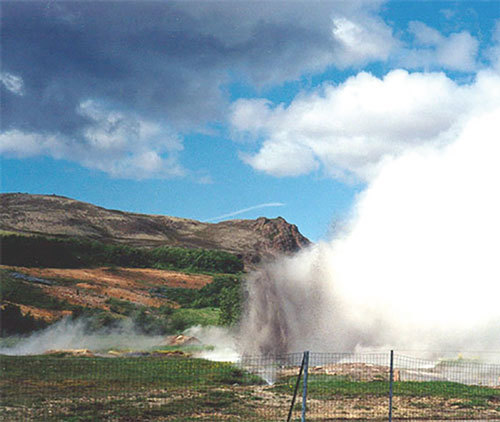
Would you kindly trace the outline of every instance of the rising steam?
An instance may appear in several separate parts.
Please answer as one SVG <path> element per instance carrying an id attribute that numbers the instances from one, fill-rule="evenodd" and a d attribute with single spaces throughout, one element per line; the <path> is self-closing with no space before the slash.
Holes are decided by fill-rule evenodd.
<path id="1" fill-rule="evenodd" d="M 88 330 L 88 321 L 84 319 L 73 320 L 69 318 L 65 318 L 42 330 L 34 333 L 28 337 L 22 338 L 13 346 L 0 348 L 0 354 L 13 355 L 26 355 L 41 354 L 53 350 L 82 349 L 88 349 L 92 351 L 125 350 L 131 351 L 148 350 L 165 342 L 164 336 L 152 336 L 141 333 L 130 320 L 125 320 L 117 326 L 110 329 L 104 329 L 93 331 Z"/>
<path id="2" fill-rule="evenodd" d="M 307 350 L 324 351 L 353 351 L 360 348 L 391 347 L 402 349 L 465 350 L 500 350 L 500 108 L 492 112 L 471 118 L 451 135 L 455 139 L 445 147 L 418 149 L 385 163 L 378 175 L 359 197 L 349 220 L 332 241 L 320 243 L 292 258 L 286 258 L 266 266 L 249 277 L 247 306 L 241 329 L 241 349 L 246 353 L 276 353 Z"/>
<path id="3" fill-rule="evenodd" d="M 85 349 L 102 356 L 109 356 L 109 351 L 130 352 L 154 352 L 167 346 L 168 335 L 150 335 L 143 332 L 129 319 L 125 319 L 115 324 L 110 328 L 104 328 L 97 330 L 89 330 L 89 320 L 84 318 L 74 320 L 70 318 L 64 318 L 44 329 L 36 332 L 27 337 L 11 338 L 15 343 L 8 346 L 0 344 L 0 354 L 11 355 L 34 355 L 46 353 L 52 351 L 65 351 L 79 349 Z M 184 331 L 185 335 L 194 337 L 200 342 L 199 350 L 192 350 L 195 356 L 217 361 L 236 361 L 238 357 L 235 344 L 235 337 L 231 330 L 224 327 L 208 327 L 194 326 Z"/>

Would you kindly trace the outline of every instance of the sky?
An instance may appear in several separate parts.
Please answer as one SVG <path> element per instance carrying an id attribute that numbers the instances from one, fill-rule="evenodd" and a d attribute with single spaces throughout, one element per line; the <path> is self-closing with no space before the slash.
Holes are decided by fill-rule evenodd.
<path id="1" fill-rule="evenodd" d="M 454 140 L 466 121 L 500 106 L 500 1 L 288 1 L 59 1 L 1 1 L 0 142 L 1 166 L 1 191 L 62 195 L 112 209 L 184 217 L 213 223 L 230 218 L 284 217 L 314 242 L 329 237 L 351 212 L 357 199 L 390 160 L 421 148 L 444 148 Z"/>

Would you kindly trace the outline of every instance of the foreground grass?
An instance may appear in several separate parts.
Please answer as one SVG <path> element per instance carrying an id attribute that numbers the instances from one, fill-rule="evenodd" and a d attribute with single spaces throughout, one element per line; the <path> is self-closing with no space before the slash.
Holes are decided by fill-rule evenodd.
<path id="1" fill-rule="evenodd" d="M 483 419 L 500 420 L 500 390 L 495 388 L 468 385 L 452 382 L 437 381 L 427 382 L 404 381 L 393 383 L 393 416 L 397 419 L 406 420 L 410 419 L 435 420 L 462 420 Z M 323 420 L 325 415 L 332 419 L 375 420 L 386 420 L 388 410 L 389 392 L 389 382 L 380 380 L 366 381 L 354 381 L 342 376 L 311 374 L 308 381 L 308 401 L 309 415 L 308 420 Z M 286 377 L 278 382 L 272 389 L 276 392 L 291 394 L 295 386 L 296 377 Z"/>
<path id="2" fill-rule="evenodd" d="M 150 357 L 130 358 L 69 357 L 61 356 L 0 356 L 0 420 L 108 421 L 209 421 L 285 421 L 297 376 L 282 377 L 273 387 L 265 385 L 262 379 L 231 364 L 184 357 Z M 403 419 L 493 419 L 500 420 L 500 389 L 466 385 L 448 382 L 394 382 L 394 416 Z M 353 381 L 341 376 L 310 374 L 308 386 L 308 420 L 319 421 L 338 419 L 365 420 L 385 420 L 387 413 L 389 387 L 387 381 Z M 296 416 L 300 411 L 300 397 L 297 403 Z"/>
<path id="3" fill-rule="evenodd" d="M 393 383 L 393 392 L 394 396 L 422 397 L 439 397 L 448 399 L 452 398 L 459 399 L 487 399 L 498 400 L 500 405 L 500 390 L 494 388 L 462 384 L 453 382 L 437 381 L 422 382 L 408 381 Z M 344 396 L 348 397 L 369 395 L 376 396 L 383 396 L 387 397 L 389 393 L 389 385 L 387 381 L 374 381 L 364 382 L 348 380 L 341 376 L 321 375 L 309 375 L 308 384 L 308 394 L 310 398 L 325 399 L 330 399 L 340 396 Z M 294 387 L 296 378 L 292 377 L 279 384 L 275 387 L 277 391 L 285 391 L 290 390 Z"/>
<path id="4" fill-rule="evenodd" d="M 0 379 L 2 404 L 7 405 L 35 402 L 49 395 L 60 398 L 65 397 L 69 398 L 86 396 L 90 391 L 97 396 L 126 392 L 133 392 L 139 389 L 149 388 L 153 389 L 160 388 L 166 391 L 189 390 L 235 384 L 239 385 L 262 384 L 261 379 L 225 362 L 214 362 L 201 359 L 168 357 L 117 358 L 30 356 L 0 356 Z"/>
<path id="5" fill-rule="evenodd" d="M 0 421 L 3 414 L 10 416 L 4 420 L 53 420 L 76 421 L 96 420 L 96 415 L 102 420 L 186 420 L 194 414 L 201 416 L 215 412 L 241 420 L 252 419 L 255 415 L 256 404 L 252 400 L 244 401 L 232 389 L 236 386 L 257 386 L 264 383 L 261 379 L 230 364 L 197 359 L 152 357 L 136 358 L 101 358 L 37 356 L 24 356 L 20 357 L 0 356 Z"/>

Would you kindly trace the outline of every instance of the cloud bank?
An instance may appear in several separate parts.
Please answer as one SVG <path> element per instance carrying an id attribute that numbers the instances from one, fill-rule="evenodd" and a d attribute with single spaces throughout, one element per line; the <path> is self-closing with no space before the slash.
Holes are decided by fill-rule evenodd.
<path id="1" fill-rule="evenodd" d="M 182 176 L 185 172 L 177 160 L 177 153 L 182 150 L 182 142 L 176 134 L 154 122 L 145 120 L 131 113 L 124 113 L 110 110 L 92 101 L 87 101 L 79 104 L 77 111 L 79 115 L 86 119 L 87 123 L 80 128 L 76 137 L 61 133 L 44 134 L 13 129 L 0 133 L 0 153 L 8 157 L 23 158 L 41 155 L 78 162 L 86 167 L 103 171 L 114 177 L 138 179 L 158 177 Z"/>
<path id="2" fill-rule="evenodd" d="M 417 21 L 409 22 L 408 31 L 414 37 L 415 45 L 411 48 L 406 47 L 399 52 L 400 58 L 400 63 L 409 68 L 422 68 L 426 70 L 430 69 L 443 68 L 455 71 L 469 72 L 478 70 L 478 64 L 477 59 L 479 48 L 479 41 L 468 32 L 464 31 L 452 33 L 447 36 L 442 35 L 439 31 L 426 25 L 425 23 Z"/>
<path id="3" fill-rule="evenodd" d="M 2 128 L 2 153 L 9 157 L 44 155 L 75 162 L 83 166 L 104 171 L 113 177 L 136 178 L 181 177 L 197 171 L 182 166 L 182 143 L 184 134 L 207 131 L 211 123 L 226 125 L 231 103 L 231 85 L 241 83 L 251 86 L 257 91 L 333 69 L 354 70 L 373 63 L 411 68 L 440 69 L 467 72 L 477 71 L 478 40 L 465 31 L 444 35 L 420 22 L 412 22 L 406 30 L 414 40 L 405 42 L 380 15 L 382 1 L 359 1 L 292 2 L 283 7 L 282 2 L 46 2 L 4 2 L 2 6 L 2 72 L 0 76 Z M 343 151 L 333 151 L 323 143 L 312 145 L 289 130 L 290 140 L 278 141 L 273 133 L 260 153 L 245 159 L 256 168 L 277 175 L 303 174 L 326 163 L 335 172 L 363 173 L 358 157 L 336 158 Z M 371 156 L 382 155 L 388 145 L 372 146 Z M 284 149 L 290 152 L 284 156 L 290 164 L 276 162 Z M 100 115 L 89 114 L 88 103 L 100 109 Z M 355 137 L 351 142 L 364 147 L 364 141 Z M 304 154 L 302 169 L 296 158 Z M 297 98 L 294 102 L 303 104 L 307 98 Z M 235 108 L 240 113 L 243 105 L 237 102 Z M 324 94 L 309 93 L 310 99 Z M 275 163 L 266 165 L 267 156 Z"/>
<path id="4" fill-rule="evenodd" d="M 243 154 L 243 159 L 255 169 L 277 176 L 293 176 L 310 173 L 320 168 L 328 175 L 346 180 L 355 179 L 365 181 L 372 179 L 384 162 L 415 148 L 447 145 L 456 135 L 465 120 L 476 114 L 500 104 L 500 74 L 491 70 L 485 70 L 478 73 L 472 83 L 459 84 L 440 72 L 424 73 L 398 69 L 390 72 L 381 78 L 362 72 L 337 85 L 327 83 L 317 90 L 297 96 L 288 107 L 282 104 L 275 106 L 263 99 L 239 99 L 233 106 L 231 118 L 232 127 L 235 132 L 262 142 L 255 154 Z"/>
<path id="5" fill-rule="evenodd" d="M 369 30 L 380 34 L 380 44 L 390 36 L 390 30 L 374 13 L 377 3 L 363 1 L 346 4 L 331 1 L 317 4 L 311 9 L 307 3 L 293 3 L 284 8 L 277 2 L 94 2 L 42 2 L 5 2 L 2 6 L 2 73 L 0 77 L 2 100 L 0 112 L 2 116 L 1 152 L 10 158 L 43 155 L 76 162 L 86 167 L 101 170 L 114 177 L 140 178 L 183 176 L 190 172 L 182 166 L 179 156 L 184 132 L 205 131 L 207 123 L 224 121 L 229 101 L 229 86 L 235 79 L 260 87 L 295 79 L 308 72 L 322 72 L 328 65 L 346 65 L 384 58 L 386 54 L 380 46 L 355 54 L 346 45 L 346 35 L 332 34 L 332 16 L 342 16 L 365 33 Z M 369 28 L 363 26 L 364 16 Z"/>

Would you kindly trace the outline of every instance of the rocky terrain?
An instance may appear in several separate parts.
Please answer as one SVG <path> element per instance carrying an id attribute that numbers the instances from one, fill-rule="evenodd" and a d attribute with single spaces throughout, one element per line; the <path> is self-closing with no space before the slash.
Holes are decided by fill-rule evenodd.
<path id="1" fill-rule="evenodd" d="M 120 243 L 133 246 L 154 247 L 162 245 L 223 250 L 241 256 L 248 267 L 254 265 L 262 260 L 281 254 L 293 253 L 310 244 L 309 240 L 303 236 L 295 225 L 289 223 L 282 218 L 269 219 L 262 217 L 255 220 L 231 220 L 213 224 L 169 216 L 140 214 L 102 208 L 91 204 L 55 195 L 37 195 L 17 193 L 0 194 L 0 230 L 18 233 L 44 235 L 63 237 L 84 237 L 111 243 Z"/>

